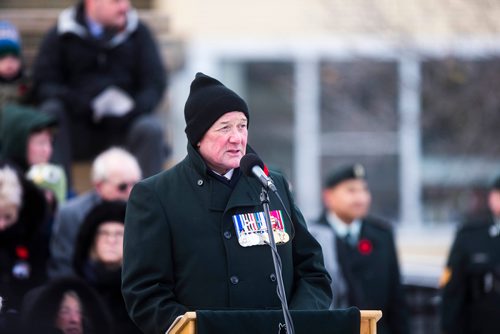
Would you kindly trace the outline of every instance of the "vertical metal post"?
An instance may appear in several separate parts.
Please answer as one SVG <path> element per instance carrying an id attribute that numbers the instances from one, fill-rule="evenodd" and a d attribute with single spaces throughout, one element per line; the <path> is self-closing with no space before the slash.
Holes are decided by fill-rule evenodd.
<path id="1" fill-rule="evenodd" d="M 320 154 L 320 102 L 320 87 L 319 68 L 317 59 L 313 57 L 306 57 L 297 59 L 295 66 L 294 79 L 295 83 L 294 106 L 294 172 L 294 191 L 299 206 L 305 217 L 311 218 L 319 215 L 321 207 L 320 201 L 321 181 Z"/>
<path id="2" fill-rule="evenodd" d="M 402 224 L 406 226 L 417 226 L 422 223 L 422 189 L 421 173 L 422 163 L 421 140 L 420 124 L 421 104 L 421 72 L 419 59 L 414 55 L 403 55 L 399 62 L 399 93 L 398 108 L 400 121 L 399 132 L 400 187 L 401 209 L 400 219 Z"/>

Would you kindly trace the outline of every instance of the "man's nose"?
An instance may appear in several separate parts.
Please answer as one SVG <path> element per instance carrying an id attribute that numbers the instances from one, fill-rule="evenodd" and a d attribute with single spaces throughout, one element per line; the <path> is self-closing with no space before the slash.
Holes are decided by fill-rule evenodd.
<path id="1" fill-rule="evenodd" d="M 233 143 L 237 143 L 241 141 L 242 137 L 242 133 L 237 129 L 233 129 L 230 134 L 229 140 Z"/>

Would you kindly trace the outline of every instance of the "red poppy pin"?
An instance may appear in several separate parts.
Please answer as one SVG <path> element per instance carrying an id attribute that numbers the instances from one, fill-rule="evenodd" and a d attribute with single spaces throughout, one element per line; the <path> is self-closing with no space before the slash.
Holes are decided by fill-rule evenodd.
<path id="1" fill-rule="evenodd" d="M 16 252 L 17 257 L 22 260 L 27 260 L 29 257 L 29 253 L 28 249 L 24 246 L 20 245 L 21 246 L 17 246 L 15 250 Z"/>
<path id="2" fill-rule="evenodd" d="M 269 170 L 267 166 L 267 165 L 264 164 L 264 169 L 263 170 L 266 176 L 269 176 Z"/>
<path id="3" fill-rule="evenodd" d="M 363 255 L 370 255 L 373 250 L 373 245 L 371 241 L 367 239 L 361 239 L 358 244 L 358 248 L 359 252 Z"/>

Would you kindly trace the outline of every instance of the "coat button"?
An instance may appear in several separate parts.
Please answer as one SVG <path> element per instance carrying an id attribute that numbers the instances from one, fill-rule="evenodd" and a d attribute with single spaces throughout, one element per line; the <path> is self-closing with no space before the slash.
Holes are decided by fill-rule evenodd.
<path id="1" fill-rule="evenodd" d="M 202 179 L 200 179 L 197 181 L 197 185 L 199 186 L 202 186 L 204 182 Z"/>
<path id="2" fill-rule="evenodd" d="M 234 285 L 238 284 L 239 282 L 239 278 L 236 276 L 231 276 L 230 278 L 230 282 Z"/>
<path id="3" fill-rule="evenodd" d="M 275 274 L 274 273 L 270 275 L 270 279 L 272 282 L 276 282 L 277 279 Z"/>
<path id="4" fill-rule="evenodd" d="M 224 236 L 226 239 L 230 239 L 232 236 L 231 232 L 230 231 L 226 231 L 224 232 Z"/>

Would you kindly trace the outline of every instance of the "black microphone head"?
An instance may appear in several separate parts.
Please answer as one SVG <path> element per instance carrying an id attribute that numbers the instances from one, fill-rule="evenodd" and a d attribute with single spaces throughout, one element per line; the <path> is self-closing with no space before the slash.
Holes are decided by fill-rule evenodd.
<path id="1" fill-rule="evenodd" d="M 263 169 L 264 169 L 264 164 L 262 160 L 256 154 L 252 153 L 248 153 L 241 158 L 240 163 L 240 169 L 244 175 L 249 176 L 253 176 L 252 172 L 252 168 L 256 166 L 258 166 Z"/>

